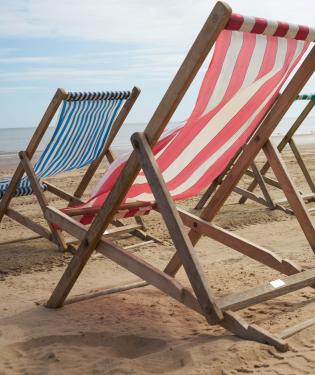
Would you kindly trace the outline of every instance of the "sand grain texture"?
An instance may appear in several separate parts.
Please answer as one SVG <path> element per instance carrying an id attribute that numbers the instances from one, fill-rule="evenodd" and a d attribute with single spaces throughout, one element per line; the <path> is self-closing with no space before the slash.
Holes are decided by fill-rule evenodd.
<path id="1" fill-rule="evenodd" d="M 286 353 L 279 353 L 273 347 L 239 339 L 218 326 L 208 326 L 203 318 L 163 294 L 151 286 L 69 305 L 55 311 L 36 305 L 37 301 L 47 299 L 71 257 L 71 254 L 61 254 L 47 241 L 40 239 L 21 243 L 0 246 L 0 374 L 185 374 L 315 374 L 315 327 L 310 328 L 289 339 L 292 350 Z M 314 256 L 294 217 L 290 217 L 279 211 L 269 211 L 255 204 L 237 205 L 237 196 L 232 196 L 215 221 L 220 225 L 273 250 L 285 257 L 296 261 L 305 267 L 315 266 Z M 211 240 L 203 238 L 196 249 L 209 284 L 217 296 L 243 289 L 278 278 L 279 274 Z M 315 312 L 315 291 L 309 288 L 254 306 L 242 311 L 244 318 L 276 332 L 299 321 L 313 317 Z M 135 281 L 135 277 L 108 260 L 93 255 L 75 286 L 73 295 L 100 288 Z M 155 213 L 146 218 L 148 229 L 164 241 L 163 245 L 146 246 L 135 252 L 161 269 L 174 252 L 169 236 L 159 215 Z M 29 232 L 6 218 L 1 224 L 0 240 L 26 236 Z M 15 200 L 13 206 L 41 222 L 39 211 L 32 197 Z M 56 185 L 73 190 L 83 172 L 62 176 L 53 179 Z M 286 160 L 295 180 L 301 189 L 306 186 L 293 160 L 287 152 Z M 303 154 L 313 176 L 315 171 L 315 162 L 312 149 L 304 147 Z M 182 207 L 191 208 L 197 202 L 196 198 L 178 204 Z M 62 201 L 49 196 L 50 203 L 62 208 Z M 127 237 L 118 240 L 124 244 L 131 244 L 136 241 Z M 2 166 L 1 176 L 11 172 L 13 168 Z M 178 278 L 187 284 L 185 273 L 180 271 Z"/>

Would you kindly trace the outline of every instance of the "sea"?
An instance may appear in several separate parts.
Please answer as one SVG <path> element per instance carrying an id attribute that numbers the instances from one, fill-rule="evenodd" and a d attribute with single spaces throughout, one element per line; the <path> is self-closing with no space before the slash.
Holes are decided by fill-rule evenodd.
<path id="1" fill-rule="evenodd" d="M 32 127 L 24 127 L 22 128 L 0 128 L 0 158 L 3 159 L 12 157 L 12 154 L 25 149 L 36 128 Z M 126 123 L 121 128 L 113 144 L 113 149 L 125 150 L 131 147 L 130 141 L 130 137 L 134 132 L 141 131 L 145 128 L 146 124 L 142 123 Z M 295 141 L 300 144 L 315 144 L 315 117 L 307 117 L 296 134 Z M 286 116 L 281 122 L 273 135 L 275 142 L 283 136 L 291 126 L 295 119 Z M 53 127 L 50 127 L 46 133 L 41 144 L 38 149 L 39 152 L 45 147 L 53 131 Z"/>

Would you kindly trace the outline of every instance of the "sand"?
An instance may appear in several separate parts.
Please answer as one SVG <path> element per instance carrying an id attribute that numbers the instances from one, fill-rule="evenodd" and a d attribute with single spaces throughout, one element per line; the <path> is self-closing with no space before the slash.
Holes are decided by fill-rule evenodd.
<path id="1" fill-rule="evenodd" d="M 309 328 L 289 339 L 291 350 L 286 353 L 279 353 L 273 347 L 240 339 L 218 326 L 209 326 L 202 317 L 173 300 L 151 286 L 68 305 L 58 310 L 49 310 L 36 303 L 47 299 L 70 259 L 70 254 L 58 252 L 52 244 L 42 239 L 0 246 L 0 374 L 212 374 L 315 374 L 315 327 Z M 221 211 L 216 221 L 221 226 L 271 249 L 284 257 L 291 259 L 306 267 L 314 266 L 313 254 L 295 218 L 279 211 L 270 211 L 253 203 L 238 205 L 234 194 Z M 208 282 L 216 295 L 242 290 L 260 283 L 280 278 L 278 273 L 209 239 L 203 238 L 198 245 L 197 251 Z M 309 287 L 297 292 L 243 310 L 241 314 L 250 321 L 276 332 L 299 321 L 315 316 L 315 291 Z M 71 293 L 75 295 L 99 288 L 123 284 L 138 279 L 108 260 L 93 255 Z M 163 240 L 163 245 L 148 246 L 133 251 L 161 269 L 173 253 L 174 249 L 160 216 L 155 213 L 145 218 L 149 232 Z M 6 218 L 1 224 L 0 241 L 26 237 L 31 233 Z M 14 200 L 14 207 L 43 223 L 33 197 Z M 53 179 L 55 185 L 73 190 L 83 171 L 69 176 L 59 176 Z M 304 182 L 290 154 L 285 152 L 285 158 L 292 176 L 301 190 L 306 190 Z M 303 155 L 313 177 L 315 172 L 315 163 L 312 146 L 303 147 Z M 1 163 L 1 176 L 12 172 L 14 163 Z M 182 207 L 191 209 L 197 201 L 196 198 L 178 203 Z M 62 208 L 62 201 L 48 195 L 50 203 Z M 132 244 L 135 240 L 126 236 L 118 242 Z M 185 273 L 180 271 L 178 278 L 187 284 Z M 92 185 L 106 167 L 102 166 Z M 273 191 L 275 196 L 280 197 L 282 193 Z"/>

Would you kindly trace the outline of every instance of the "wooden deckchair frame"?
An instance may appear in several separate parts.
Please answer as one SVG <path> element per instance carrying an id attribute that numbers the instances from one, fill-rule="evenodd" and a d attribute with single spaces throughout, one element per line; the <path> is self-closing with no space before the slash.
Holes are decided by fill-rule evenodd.
<path id="1" fill-rule="evenodd" d="M 269 191 L 267 185 L 283 190 L 278 181 L 267 176 L 266 175 L 270 168 L 269 162 L 267 160 L 260 169 L 257 167 L 255 162 L 252 163 L 251 168 L 246 171 L 246 175 L 253 178 L 253 180 L 246 189 L 235 187 L 233 191 L 241 195 L 239 202 L 240 204 L 244 204 L 249 199 L 265 206 L 271 209 L 279 209 L 287 213 L 292 214 L 292 210 L 284 205 L 288 203 L 287 199 L 273 200 Z M 309 193 L 300 193 L 306 203 L 315 200 L 315 184 L 310 174 L 297 145 L 294 139 L 295 134 L 314 107 L 315 103 L 315 99 L 310 99 L 309 101 L 277 146 L 278 151 L 281 153 L 287 145 L 289 145 L 300 169 L 302 172 L 311 192 Z M 206 203 L 220 184 L 228 171 L 227 168 L 209 187 L 204 193 L 195 208 L 199 210 L 203 208 Z M 260 196 L 254 193 L 254 190 L 259 186 L 263 196 Z M 309 209 L 309 211 L 314 211 L 314 209 Z"/>
<path id="2" fill-rule="evenodd" d="M 9 207 L 12 198 L 14 198 L 14 193 L 18 184 L 24 173 L 29 177 L 33 191 L 44 215 L 44 210 L 48 203 L 43 190 L 35 175 L 31 161 L 51 122 L 63 100 L 67 100 L 68 94 L 64 89 L 58 88 L 51 101 L 28 145 L 25 151 L 19 153 L 20 162 L 4 195 L 0 201 L 0 223 L 4 215 L 5 215 L 25 226 L 37 234 L 38 237 L 25 238 L 25 240 L 43 237 L 55 243 L 60 249 L 65 250 L 67 246 L 59 231 L 49 224 L 49 230 L 13 209 Z M 84 174 L 73 195 L 63 190 L 44 180 L 43 181 L 47 186 L 47 190 L 51 193 L 67 201 L 69 205 L 78 204 L 82 203 L 81 198 L 83 194 L 105 156 L 110 163 L 114 160 L 110 147 L 115 137 L 131 110 L 140 93 L 139 87 L 134 87 L 129 97 L 125 102 L 114 121 L 110 132 L 100 156 L 91 163 Z M 135 231 L 143 227 L 143 223 L 138 223 L 129 229 Z M 18 240 L 14 241 L 8 241 L 9 243 L 21 241 Z M 7 243 L 2 241 L 1 245 Z"/>
<path id="3" fill-rule="evenodd" d="M 280 156 L 269 141 L 272 131 L 284 115 L 298 93 L 313 73 L 315 66 L 315 46 L 309 53 L 275 105 L 262 122 L 255 135 L 248 143 L 207 206 L 198 217 L 175 207 L 151 150 L 159 138 L 200 67 L 231 15 L 231 7 L 218 1 L 155 112 L 144 132 L 133 135 L 132 142 L 134 149 L 116 183 L 88 229 L 70 217 L 51 207 L 46 208 L 46 218 L 70 233 L 81 241 L 79 247 L 52 294 L 46 305 L 49 309 L 61 307 L 92 253 L 94 249 L 144 280 L 141 284 L 133 284 L 124 290 L 149 284 L 153 285 L 165 293 L 204 316 L 210 324 L 219 324 L 239 336 L 275 345 L 279 350 L 288 350 L 288 345 L 283 339 L 315 322 L 308 321 L 287 330 L 280 334 L 273 334 L 262 328 L 248 323 L 238 315 L 235 311 L 299 289 L 315 283 L 315 269 L 303 271 L 292 263 L 282 259 L 271 252 L 222 229 L 212 223 L 214 218 L 259 151 L 263 148 L 279 180 L 285 184 L 285 192 L 311 246 L 315 252 L 315 230 L 305 206 L 287 173 Z M 130 254 L 118 245 L 103 238 L 102 234 L 113 218 L 138 173 L 142 168 L 155 197 L 157 208 L 161 214 L 168 228 L 176 249 L 175 253 L 163 272 L 133 254 Z M 283 278 L 284 286 L 275 289 L 270 283 L 250 289 L 244 292 L 217 298 L 207 286 L 194 247 L 202 235 L 206 235 L 222 243 L 290 276 Z M 174 276 L 183 264 L 193 291 L 181 285 Z M 188 234 L 184 231 L 184 224 L 191 229 Z"/>

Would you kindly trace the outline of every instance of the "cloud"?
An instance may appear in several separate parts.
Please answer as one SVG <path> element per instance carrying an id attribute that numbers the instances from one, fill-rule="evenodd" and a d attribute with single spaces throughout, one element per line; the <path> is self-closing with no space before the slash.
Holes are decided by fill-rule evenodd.
<path id="1" fill-rule="evenodd" d="M 60 37 L 128 43 L 156 43 L 168 45 L 182 45 L 192 40 L 201 27 L 215 2 L 207 0 L 131 0 L 88 0 L 27 0 L 17 0 L 11 1 L 1 0 L 1 13 L 0 36 L 5 37 L 19 36 L 17 37 L 53 38 Z M 315 17 L 313 12 L 306 11 L 310 8 L 311 0 L 301 0 L 297 3 L 284 0 L 265 0 L 261 2 L 249 0 L 230 0 L 229 2 L 238 13 L 244 13 L 250 15 L 257 15 L 273 19 L 275 15 L 290 22 L 302 22 L 308 24 L 314 24 Z"/>
<path id="2" fill-rule="evenodd" d="M 184 53 L 177 52 L 166 48 L 162 50 L 155 48 L 141 49 L 125 49 L 109 52 L 97 52 L 82 54 L 77 54 L 66 56 L 13 56 L 9 55 L 0 58 L 0 79 L 4 85 L 7 82 L 24 82 L 28 81 L 34 83 L 73 80 L 79 82 L 102 83 L 114 82 L 133 79 L 135 82 L 147 80 L 148 81 L 167 79 L 175 73 L 183 58 Z M 7 69 L 7 63 L 10 63 L 10 69 Z"/>

